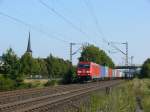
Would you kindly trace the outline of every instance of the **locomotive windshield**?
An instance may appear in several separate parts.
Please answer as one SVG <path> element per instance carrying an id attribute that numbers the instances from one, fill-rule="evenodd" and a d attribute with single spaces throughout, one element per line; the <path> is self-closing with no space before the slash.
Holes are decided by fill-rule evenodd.
<path id="1" fill-rule="evenodd" d="M 78 67 L 81 68 L 90 68 L 90 65 L 88 64 L 79 64 Z"/>

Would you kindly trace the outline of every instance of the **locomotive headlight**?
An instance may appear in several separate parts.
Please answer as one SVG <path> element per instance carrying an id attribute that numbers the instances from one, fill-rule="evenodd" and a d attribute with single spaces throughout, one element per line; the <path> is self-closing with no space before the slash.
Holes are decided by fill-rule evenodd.
<path id="1" fill-rule="evenodd" d="M 81 71 L 78 71 L 78 73 L 81 73 Z"/>
<path id="2" fill-rule="evenodd" d="M 90 73 L 90 71 L 86 71 L 86 73 Z"/>

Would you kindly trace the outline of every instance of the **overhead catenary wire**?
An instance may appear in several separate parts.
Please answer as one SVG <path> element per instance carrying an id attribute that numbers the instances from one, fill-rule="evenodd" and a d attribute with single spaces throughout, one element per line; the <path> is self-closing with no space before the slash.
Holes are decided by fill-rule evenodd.
<path id="1" fill-rule="evenodd" d="M 109 43 L 106 38 L 106 37 L 103 32 L 101 28 L 98 20 L 96 15 L 95 15 L 93 6 L 89 0 L 84 0 L 84 2 L 88 9 L 90 14 L 91 15 L 96 26 L 97 30 L 100 35 L 98 36 L 104 41 L 102 42 L 104 42 L 108 44 Z M 99 36 L 102 35 L 104 37 Z"/>
<path id="2" fill-rule="evenodd" d="M 40 4 L 47 8 L 51 15 L 51 11 L 52 12 L 62 19 L 63 20 L 68 24 L 74 29 L 82 34 L 86 37 L 90 38 L 88 34 L 76 25 L 72 22 L 66 17 L 62 14 L 60 13 L 55 9 L 51 7 L 41 0 L 37 0 Z M 95 45 L 97 42 L 93 41 Z"/>
<path id="3" fill-rule="evenodd" d="M 106 37 L 103 32 L 101 28 L 98 20 L 96 15 L 95 15 L 93 6 L 91 2 L 89 1 L 91 0 L 84 0 L 84 2 L 88 9 L 90 14 L 91 14 L 92 17 L 97 28 L 97 30 L 99 33 L 100 34 L 104 37 L 102 37 L 99 35 L 100 38 L 102 38 L 102 40 L 109 46 L 115 49 L 125 55 L 127 54 L 121 50 L 116 46 L 114 45 L 117 44 L 121 44 L 123 43 L 115 42 L 110 42 L 112 41 L 109 42 L 106 38 Z M 118 53 L 116 52 L 110 52 L 110 50 L 107 52 L 112 53 Z"/>
<path id="4" fill-rule="evenodd" d="M 78 28 L 82 29 L 81 26 L 81 23 L 83 27 L 85 27 L 87 26 L 83 23 L 85 22 L 82 22 L 79 18 L 79 16 L 77 16 L 73 15 L 71 10 L 69 8 L 65 7 L 63 2 L 60 0 L 58 1 L 57 2 L 57 6 L 58 4 L 60 8 L 61 5 L 61 10 L 62 8 L 65 12 L 69 13 L 68 17 L 70 17 L 74 20 L 80 24 L 80 26 Z M 53 8 L 54 8 L 54 7 L 53 6 Z"/>
<path id="5" fill-rule="evenodd" d="M 50 38 L 61 41 L 62 42 L 67 43 L 71 43 L 68 41 L 60 38 L 60 37 L 52 35 L 53 34 L 49 34 L 49 33 L 34 26 L 30 24 L 23 21 L 22 20 L 15 17 L 9 15 L 2 12 L 0 12 L 0 15 L 8 18 L 12 20 L 25 26 L 33 29 L 34 30 L 39 32 L 45 35 Z"/>

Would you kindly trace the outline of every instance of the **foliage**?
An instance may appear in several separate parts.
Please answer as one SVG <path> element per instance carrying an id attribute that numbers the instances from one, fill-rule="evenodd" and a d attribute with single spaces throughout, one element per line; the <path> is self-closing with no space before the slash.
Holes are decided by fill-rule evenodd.
<path id="1" fill-rule="evenodd" d="M 24 83 L 22 82 L 18 87 L 17 85 L 17 89 L 26 89 L 33 88 L 33 87 L 31 83 Z"/>
<path id="2" fill-rule="evenodd" d="M 126 81 L 126 82 L 122 84 L 112 88 L 110 94 L 106 94 L 106 92 L 105 91 L 101 91 L 93 93 L 90 95 L 90 99 L 88 103 L 85 105 L 85 103 L 81 104 L 80 105 L 79 112 L 132 112 L 139 111 L 137 107 L 139 103 L 136 99 L 138 97 L 142 98 L 140 102 L 143 109 L 143 112 L 150 112 L 150 80 L 148 79 L 134 79 L 130 81 Z"/>
<path id="3" fill-rule="evenodd" d="M 56 84 L 55 80 L 53 80 L 51 79 L 62 79 L 63 77 L 63 81 L 66 83 L 70 83 L 75 82 L 77 78 L 76 79 L 75 72 L 75 68 L 71 69 L 70 68 L 70 62 L 67 60 L 66 60 L 50 55 L 45 59 L 39 58 L 34 59 L 30 53 L 26 53 L 20 58 L 16 55 L 14 51 L 10 48 L 3 54 L 2 58 L 4 62 L 4 64 L 0 69 L 0 73 L 3 74 L 3 78 L 0 79 L 1 82 L 4 82 L 5 79 L 7 83 L 8 82 L 8 86 L 10 86 L 9 84 L 12 84 L 12 87 L 7 87 L 1 84 L 1 88 L 3 89 L 3 87 L 10 88 L 27 88 L 40 86 L 42 85 L 38 83 L 32 84 L 26 84 L 23 82 L 25 78 L 50 78 L 52 81 L 48 82 L 46 86 Z"/>
<path id="4" fill-rule="evenodd" d="M 10 90 L 14 89 L 16 84 L 15 81 L 12 80 L 8 78 L 6 78 L 2 76 L 0 76 L 0 91 L 9 90 Z"/>
<path id="5" fill-rule="evenodd" d="M 105 65 L 113 68 L 114 66 L 114 64 L 111 58 L 102 50 L 97 47 L 93 46 L 95 45 L 90 45 L 85 47 L 84 46 L 83 52 L 82 50 L 81 57 L 80 56 L 79 61 L 89 61 L 94 62 L 98 64 Z"/>
<path id="6" fill-rule="evenodd" d="M 64 76 L 63 79 L 63 83 L 66 84 L 74 83 L 78 81 L 76 73 L 76 67 L 72 66 L 71 65 L 68 71 Z"/>
<path id="7" fill-rule="evenodd" d="M 140 78 L 150 78 L 150 59 L 147 59 L 144 63 L 142 67 Z"/>
<path id="8" fill-rule="evenodd" d="M 69 61 L 65 61 L 62 59 L 55 57 L 51 55 L 49 56 L 48 56 L 46 60 L 48 73 L 49 74 L 49 78 L 53 79 L 54 78 L 62 78 L 68 71 L 69 66 L 70 62 Z"/>
<path id="9" fill-rule="evenodd" d="M 104 88 L 104 91 L 102 91 L 96 92 L 91 94 L 89 103 L 86 105 L 82 105 L 82 103 L 79 111 L 80 112 L 86 112 L 84 111 L 89 112 L 135 112 L 136 104 L 135 95 L 133 89 L 134 87 L 132 82 L 127 82 L 129 83 L 122 84 L 116 87 L 112 88 L 111 89 L 110 93 L 108 94 L 107 95 Z"/>
<path id="10" fill-rule="evenodd" d="M 137 80 L 136 85 L 138 85 L 136 91 L 138 91 L 138 94 L 141 98 L 141 104 L 143 108 L 143 112 L 150 112 L 150 107 L 149 109 L 150 105 L 150 101 L 149 103 L 150 99 L 150 80 L 148 79 L 144 79 L 140 80 Z"/>
<path id="11" fill-rule="evenodd" d="M 44 85 L 47 86 L 55 86 L 59 84 L 59 80 L 54 79 L 56 80 L 52 79 L 54 80 L 50 80 Z"/>
<path id="12" fill-rule="evenodd" d="M 21 77 L 20 74 L 20 64 L 19 59 L 12 49 L 11 48 L 7 50 L 6 53 L 3 54 L 2 58 L 4 62 L 4 66 L 3 64 L 4 70 L 3 68 L 4 72 L 2 72 L 6 75 L 5 76 L 13 80 L 16 80 L 20 78 Z"/>
<path id="13" fill-rule="evenodd" d="M 37 61 L 39 66 L 38 73 L 36 74 L 42 75 L 42 76 L 47 78 L 48 76 L 48 72 L 47 68 L 46 61 L 43 59 L 38 58 Z"/>
<path id="14" fill-rule="evenodd" d="M 37 74 L 40 67 L 39 66 L 37 60 L 33 59 L 30 53 L 25 53 L 21 58 L 20 63 L 21 61 L 21 72 L 24 74 L 29 77 L 31 75 L 36 75 Z"/>

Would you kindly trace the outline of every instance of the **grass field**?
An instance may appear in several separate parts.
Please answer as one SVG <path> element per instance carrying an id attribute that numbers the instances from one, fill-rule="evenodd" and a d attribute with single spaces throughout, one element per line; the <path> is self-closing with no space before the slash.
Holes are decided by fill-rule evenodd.
<path id="1" fill-rule="evenodd" d="M 44 83 L 45 85 L 48 81 L 48 79 L 26 79 L 25 78 L 24 83 L 31 84 L 32 84 L 33 87 L 44 87 Z"/>
<path id="2" fill-rule="evenodd" d="M 90 98 L 91 98 L 88 106 L 84 105 L 81 106 L 79 111 L 82 112 L 135 112 L 137 106 L 136 97 L 140 97 L 141 99 L 141 104 L 143 108 L 143 112 L 150 112 L 150 79 L 144 79 L 142 80 L 138 79 L 134 79 L 130 81 L 126 81 L 125 83 L 111 89 L 111 90 L 110 94 L 106 94 L 106 92 L 104 91 L 97 92 L 93 94 L 92 94 Z"/>
<path id="3" fill-rule="evenodd" d="M 30 83 L 39 82 L 43 84 L 48 82 L 48 79 L 25 79 L 24 82 L 26 83 Z"/>

